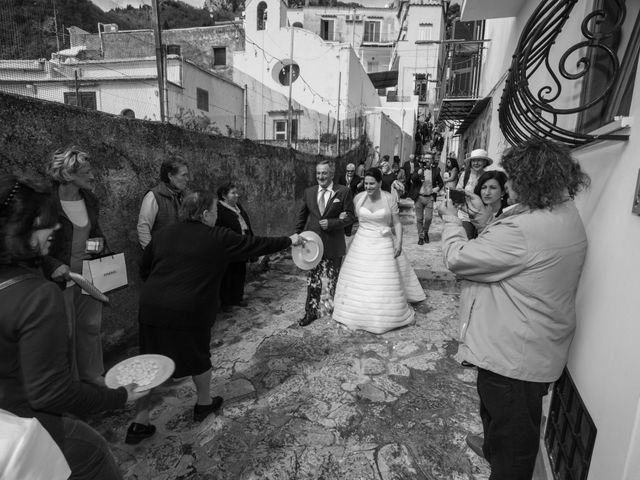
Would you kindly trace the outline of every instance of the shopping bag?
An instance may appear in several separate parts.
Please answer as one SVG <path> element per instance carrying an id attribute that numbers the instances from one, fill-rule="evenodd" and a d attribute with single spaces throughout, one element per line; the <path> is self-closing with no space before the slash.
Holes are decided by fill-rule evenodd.
<path id="1" fill-rule="evenodd" d="M 103 293 L 105 293 L 128 285 L 127 273 L 124 253 L 120 253 L 91 260 L 83 260 L 83 268 L 82 275 Z M 89 294 L 83 290 L 82 294 Z"/>

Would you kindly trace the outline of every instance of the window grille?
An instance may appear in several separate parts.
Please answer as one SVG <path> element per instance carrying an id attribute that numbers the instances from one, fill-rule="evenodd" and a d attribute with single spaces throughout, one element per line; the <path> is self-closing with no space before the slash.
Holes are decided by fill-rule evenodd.
<path id="1" fill-rule="evenodd" d="M 586 480 L 595 441 L 597 430 L 571 378 L 567 369 L 554 385 L 548 421 L 545 433 L 545 442 L 555 480 Z"/>
<path id="2" fill-rule="evenodd" d="M 542 0 L 525 25 L 515 51 L 500 103 L 499 112 L 500 127 L 508 142 L 514 145 L 532 137 L 547 138 L 575 147 L 598 139 L 627 140 L 629 135 L 597 135 L 581 132 L 579 126 L 573 129 L 560 127 L 557 119 L 577 114 L 582 115 L 581 123 L 585 125 L 583 112 L 599 104 L 607 105 L 608 120 L 613 120 L 613 115 L 618 115 L 629 83 L 633 83 L 631 72 L 635 71 L 640 45 L 640 17 L 636 18 L 622 62 L 618 59 L 617 51 L 611 47 L 613 38 L 620 35 L 626 16 L 625 0 L 607 0 L 608 7 L 615 1 L 616 8 L 598 8 L 604 6 L 599 0 L 595 1 L 595 7 L 581 22 L 581 35 L 585 38 L 578 38 L 575 44 L 567 48 L 558 38 L 576 4 L 576 0 Z M 587 95 L 583 95 L 579 105 L 567 107 L 556 102 L 569 82 L 584 82 L 589 90 Z M 552 63 L 551 49 L 561 48 L 561 55 L 557 65 Z M 536 87 L 535 79 L 551 78 L 541 88 Z M 598 72 L 606 72 L 606 76 L 597 83 L 594 79 Z M 611 107 L 612 103 L 616 104 L 613 112 Z"/>

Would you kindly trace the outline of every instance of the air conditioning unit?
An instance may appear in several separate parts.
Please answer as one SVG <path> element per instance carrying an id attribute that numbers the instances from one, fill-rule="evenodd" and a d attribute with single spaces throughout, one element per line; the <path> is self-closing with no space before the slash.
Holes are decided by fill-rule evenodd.
<path id="1" fill-rule="evenodd" d="M 362 16 L 358 14 L 354 15 L 354 21 L 357 22 L 363 21 L 362 20 Z"/>
<path id="2" fill-rule="evenodd" d="M 353 15 L 347 14 L 345 18 L 346 22 L 350 22 L 353 21 Z"/>
<path id="3" fill-rule="evenodd" d="M 118 30 L 118 25 L 116 24 L 104 24 L 103 27 L 103 32 L 107 33 L 111 33 L 119 31 Z"/>

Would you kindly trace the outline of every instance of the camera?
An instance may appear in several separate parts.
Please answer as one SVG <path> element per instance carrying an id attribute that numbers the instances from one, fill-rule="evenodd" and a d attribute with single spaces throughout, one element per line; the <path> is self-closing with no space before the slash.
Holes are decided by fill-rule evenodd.
<path id="1" fill-rule="evenodd" d="M 452 189 L 451 187 L 449 190 L 449 197 L 451 201 L 455 204 L 462 204 L 466 203 L 466 195 L 464 190 Z"/>

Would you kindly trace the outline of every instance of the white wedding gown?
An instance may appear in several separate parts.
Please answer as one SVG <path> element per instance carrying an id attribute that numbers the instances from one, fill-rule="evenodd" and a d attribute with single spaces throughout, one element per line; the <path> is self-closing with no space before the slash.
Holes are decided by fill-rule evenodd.
<path id="1" fill-rule="evenodd" d="M 408 304 L 424 300 L 426 296 L 413 269 L 404 253 L 394 259 L 393 238 L 391 224 L 392 212 L 398 213 L 397 203 L 389 193 L 382 191 L 388 201 L 382 203 L 388 206 L 372 212 L 362 205 L 364 198 L 356 198 L 356 212 L 359 222 L 359 226 L 340 271 L 335 294 L 333 319 L 353 329 L 360 329 L 379 334 L 412 323 L 414 316 L 414 309 Z"/>

